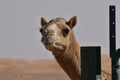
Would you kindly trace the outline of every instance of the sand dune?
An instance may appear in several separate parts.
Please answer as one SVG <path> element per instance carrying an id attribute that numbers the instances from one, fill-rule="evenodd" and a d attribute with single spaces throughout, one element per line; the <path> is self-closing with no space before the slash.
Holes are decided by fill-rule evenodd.
<path id="1" fill-rule="evenodd" d="M 55 60 L 33 60 L 17 59 L 0 59 L 0 80 L 70 80 L 63 70 L 60 67 L 56 62 Z M 102 58 L 102 76 L 104 79 L 107 78 L 107 80 L 112 80 L 110 79 L 111 75 L 111 71 L 110 68 L 111 70 L 110 63 L 110 57 L 109 59 L 108 55 L 103 55 Z"/>

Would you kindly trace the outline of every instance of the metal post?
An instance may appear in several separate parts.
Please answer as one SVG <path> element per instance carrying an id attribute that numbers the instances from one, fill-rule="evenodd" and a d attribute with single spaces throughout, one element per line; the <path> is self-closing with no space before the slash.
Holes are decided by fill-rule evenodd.
<path id="1" fill-rule="evenodd" d="M 117 68 L 118 64 L 118 59 L 116 49 L 116 32 L 115 28 L 116 30 L 115 25 L 116 25 L 115 18 L 116 14 L 115 16 L 115 6 L 113 5 L 109 7 L 109 14 L 110 20 L 109 18 L 110 31 L 109 30 L 110 34 L 109 32 L 110 36 L 110 54 L 111 60 L 112 66 L 111 64 L 112 68 L 112 80 L 118 80 Z"/>
<path id="2" fill-rule="evenodd" d="M 110 6 L 109 9 L 109 23 L 110 29 L 109 27 L 110 31 L 109 29 L 110 34 L 109 32 L 110 36 L 110 56 L 111 58 L 115 55 L 113 54 L 116 54 L 116 32 L 115 25 L 116 27 L 115 20 L 115 6 Z"/>

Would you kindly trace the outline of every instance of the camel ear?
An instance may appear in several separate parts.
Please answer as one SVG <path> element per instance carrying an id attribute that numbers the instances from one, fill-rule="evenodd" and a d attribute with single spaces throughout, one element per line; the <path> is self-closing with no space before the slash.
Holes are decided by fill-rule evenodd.
<path id="1" fill-rule="evenodd" d="M 41 26 L 43 26 L 47 24 L 47 20 L 46 22 L 45 18 L 41 17 Z"/>
<path id="2" fill-rule="evenodd" d="M 67 25 L 69 25 L 71 29 L 77 24 L 77 16 L 73 16 L 67 23 Z"/>

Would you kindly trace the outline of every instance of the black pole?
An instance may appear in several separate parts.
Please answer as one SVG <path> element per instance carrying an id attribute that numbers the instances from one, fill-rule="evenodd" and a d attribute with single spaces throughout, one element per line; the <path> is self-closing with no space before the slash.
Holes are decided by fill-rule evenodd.
<path id="1" fill-rule="evenodd" d="M 116 27 L 115 29 L 116 24 L 115 19 L 116 15 L 115 12 L 116 14 L 115 10 L 115 6 L 113 5 L 111 6 L 109 6 L 109 23 L 110 29 L 109 27 L 110 41 L 110 53 L 111 61 L 112 65 L 111 63 L 112 69 L 112 80 L 118 80 L 117 70 L 118 60 L 116 52 Z"/>

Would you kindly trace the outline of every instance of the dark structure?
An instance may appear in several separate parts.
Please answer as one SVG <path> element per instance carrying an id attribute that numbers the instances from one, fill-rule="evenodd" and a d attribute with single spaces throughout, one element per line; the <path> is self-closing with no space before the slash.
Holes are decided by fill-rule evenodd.
<path id="1" fill-rule="evenodd" d="M 94 47 L 91 46 L 89 47 L 81 47 L 81 76 L 82 80 L 101 80 L 101 48 L 98 46 L 92 46 Z"/>
<path id="2" fill-rule="evenodd" d="M 118 59 L 116 59 L 116 35 L 115 24 L 116 26 L 115 21 L 115 6 L 110 6 L 109 9 L 109 23 L 110 29 L 109 27 L 110 41 L 110 53 L 111 61 L 112 65 L 111 63 L 112 67 L 112 80 L 118 80 L 117 77 L 117 63 Z"/>

